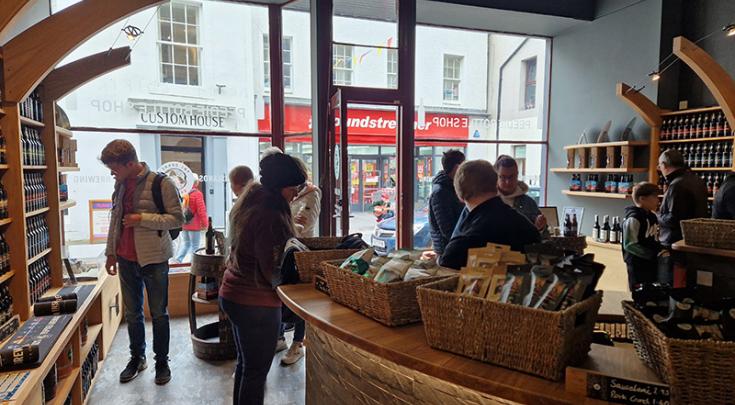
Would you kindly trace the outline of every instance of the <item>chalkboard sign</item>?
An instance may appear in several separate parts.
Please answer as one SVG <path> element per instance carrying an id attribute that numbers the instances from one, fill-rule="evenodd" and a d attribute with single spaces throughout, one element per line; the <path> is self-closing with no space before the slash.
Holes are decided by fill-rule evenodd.
<path id="1" fill-rule="evenodd" d="M 587 397 L 615 403 L 643 405 L 670 405 L 670 395 L 669 386 L 629 380 L 590 373 L 587 377 Z"/>

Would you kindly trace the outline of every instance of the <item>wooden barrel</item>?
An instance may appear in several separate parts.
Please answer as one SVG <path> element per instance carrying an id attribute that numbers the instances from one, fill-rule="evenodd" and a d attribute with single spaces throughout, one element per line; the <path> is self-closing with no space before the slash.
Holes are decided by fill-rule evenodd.
<path id="1" fill-rule="evenodd" d="M 237 355 L 236 348 L 230 322 L 227 320 L 221 320 L 203 326 L 199 328 L 191 335 L 193 350 L 196 357 L 204 360 L 217 361 L 236 359 Z"/>
<path id="2" fill-rule="evenodd" d="M 223 276 L 225 266 L 225 256 L 217 254 L 207 255 L 203 247 L 202 248 L 195 251 L 192 257 L 190 272 L 195 276 L 204 277 L 212 277 L 221 280 Z"/>

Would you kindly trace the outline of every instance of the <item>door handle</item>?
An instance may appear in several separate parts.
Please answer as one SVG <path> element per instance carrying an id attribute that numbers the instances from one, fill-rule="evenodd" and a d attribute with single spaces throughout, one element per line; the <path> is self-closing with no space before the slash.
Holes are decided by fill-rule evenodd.
<path id="1" fill-rule="evenodd" d="M 109 309 L 111 313 L 113 309 L 115 310 L 115 314 L 116 316 L 119 315 L 120 311 L 119 298 L 119 294 L 116 294 L 115 296 L 115 300 L 114 304 L 109 305 Z"/>

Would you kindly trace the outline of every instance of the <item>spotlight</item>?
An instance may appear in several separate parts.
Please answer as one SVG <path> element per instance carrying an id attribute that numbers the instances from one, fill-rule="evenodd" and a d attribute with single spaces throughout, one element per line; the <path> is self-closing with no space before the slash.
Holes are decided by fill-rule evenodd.
<path id="1" fill-rule="evenodd" d="M 140 36 L 143 32 L 140 28 L 130 25 L 126 26 L 122 30 L 127 36 L 130 41 L 132 41 L 136 38 Z"/>
<path id="2" fill-rule="evenodd" d="M 658 81 L 661 77 L 659 72 L 657 71 L 653 71 L 648 74 L 652 81 Z"/>
<path id="3" fill-rule="evenodd" d="M 735 23 L 731 23 L 723 27 L 722 29 L 726 34 L 728 36 L 735 36 Z"/>

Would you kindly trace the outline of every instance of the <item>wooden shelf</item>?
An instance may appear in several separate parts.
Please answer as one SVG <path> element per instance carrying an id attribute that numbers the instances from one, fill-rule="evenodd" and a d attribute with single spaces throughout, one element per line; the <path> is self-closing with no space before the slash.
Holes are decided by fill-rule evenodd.
<path id="1" fill-rule="evenodd" d="M 56 133 L 58 135 L 60 135 L 68 138 L 72 138 L 73 137 L 73 133 L 69 130 L 58 126 L 55 127 Z"/>
<path id="2" fill-rule="evenodd" d="M 701 138 L 692 139 L 676 140 L 670 140 L 660 141 L 659 144 L 670 144 L 681 143 L 704 142 L 727 141 L 734 141 L 735 137 L 731 136 L 723 137 Z"/>
<path id="3" fill-rule="evenodd" d="M 621 168 L 553 168 L 549 171 L 556 173 L 619 173 L 623 174 L 644 173 L 648 172 L 648 168 L 633 168 L 629 169 Z"/>
<path id="4" fill-rule="evenodd" d="M 5 115 L 6 113 L 4 109 L 0 108 L 0 115 Z M 0 61 L 2 58 L 0 55 Z M 0 54 L 1 55 L 1 52 Z"/>
<path id="5" fill-rule="evenodd" d="M 596 241 L 591 237 L 586 237 L 586 242 L 588 246 L 593 246 L 608 249 L 616 250 L 616 251 L 621 249 L 621 245 L 620 244 L 610 243 L 605 243 Z"/>
<path id="6" fill-rule="evenodd" d="M 94 388 L 95 384 L 99 378 L 103 366 L 104 360 L 100 360 L 98 363 L 97 372 L 91 382 L 86 396 L 83 401 L 83 404 L 86 405 L 89 403 L 90 394 Z"/>
<path id="7" fill-rule="evenodd" d="M 51 248 L 47 248 L 39 254 L 33 257 L 28 260 L 28 266 L 29 266 L 42 258 L 50 253 L 52 249 Z"/>
<path id="8" fill-rule="evenodd" d="M 80 361 L 83 363 L 87 357 L 91 350 L 91 349 L 96 342 L 100 333 L 102 329 L 102 324 L 97 324 L 88 326 L 87 339 L 86 343 L 82 346 L 80 354 Z"/>
<path id="9" fill-rule="evenodd" d="M 8 224 L 12 223 L 12 218 L 5 218 L 0 220 L 0 226 L 8 225 Z"/>
<path id="10" fill-rule="evenodd" d="M 24 165 L 23 168 L 23 170 L 45 170 L 49 167 L 45 165 Z"/>
<path id="11" fill-rule="evenodd" d="M 0 164 L 0 170 L 6 170 L 10 167 L 9 166 L 8 164 Z"/>
<path id="12" fill-rule="evenodd" d="M 615 199 L 622 199 L 620 200 L 630 199 L 630 195 L 626 194 L 615 193 L 595 192 L 578 191 L 562 190 L 562 194 L 571 196 L 588 197 L 602 198 Z"/>
<path id="13" fill-rule="evenodd" d="M 10 279 L 15 275 L 15 271 L 12 270 L 0 276 L 0 284 L 2 284 L 9 280 Z"/>
<path id="14" fill-rule="evenodd" d="M 49 206 L 41 209 L 25 213 L 25 217 L 28 218 L 38 215 L 42 214 L 50 210 Z"/>
<path id="15" fill-rule="evenodd" d="M 63 405 L 65 402 L 80 374 L 81 367 L 76 367 L 72 370 L 71 374 L 62 380 L 57 382 L 56 394 L 53 400 L 46 402 L 46 405 Z"/>
<path id="16" fill-rule="evenodd" d="M 80 171 L 80 168 L 77 166 L 62 166 L 58 168 L 59 173 L 60 172 L 76 172 Z"/>
<path id="17" fill-rule="evenodd" d="M 193 302 L 200 304 L 209 305 L 219 305 L 219 303 L 218 299 L 209 300 L 205 300 L 197 297 L 195 292 L 192 296 L 191 298 Z"/>
<path id="18" fill-rule="evenodd" d="M 76 201 L 72 200 L 66 200 L 68 201 L 64 201 L 60 202 L 60 211 L 66 210 L 73 207 L 77 205 Z"/>
<path id="19" fill-rule="evenodd" d="M 733 171 L 733 167 L 716 167 L 714 168 L 691 168 L 692 171 Z"/>
<path id="20" fill-rule="evenodd" d="M 34 127 L 41 128 L 46 127 L 43 123 L 26 117 L 20 116 L 20 118 L 21 124 Z"/>
<path id="21" fill-rule="evenodd" d="M 660 115 L 665 117 L 666 116 L 672 116 L 688 114 L 700 113 L 704 112 L 717 111 L 721 110 L 721 107 L 717 106 L 713 106 L 711 107 L 707 107 L 683 110 L 662 112 Z"/>
<path id="22" fill-rule="evenodd" d="M 564 150 L 576 149 L 595 148 L 607 147 L 622 146 L 648 146 L 650 142 L 646 141 L 617 141 L 615 142 L 594 143 L 586 144 L 581 144 L 564 146 Z"/>

